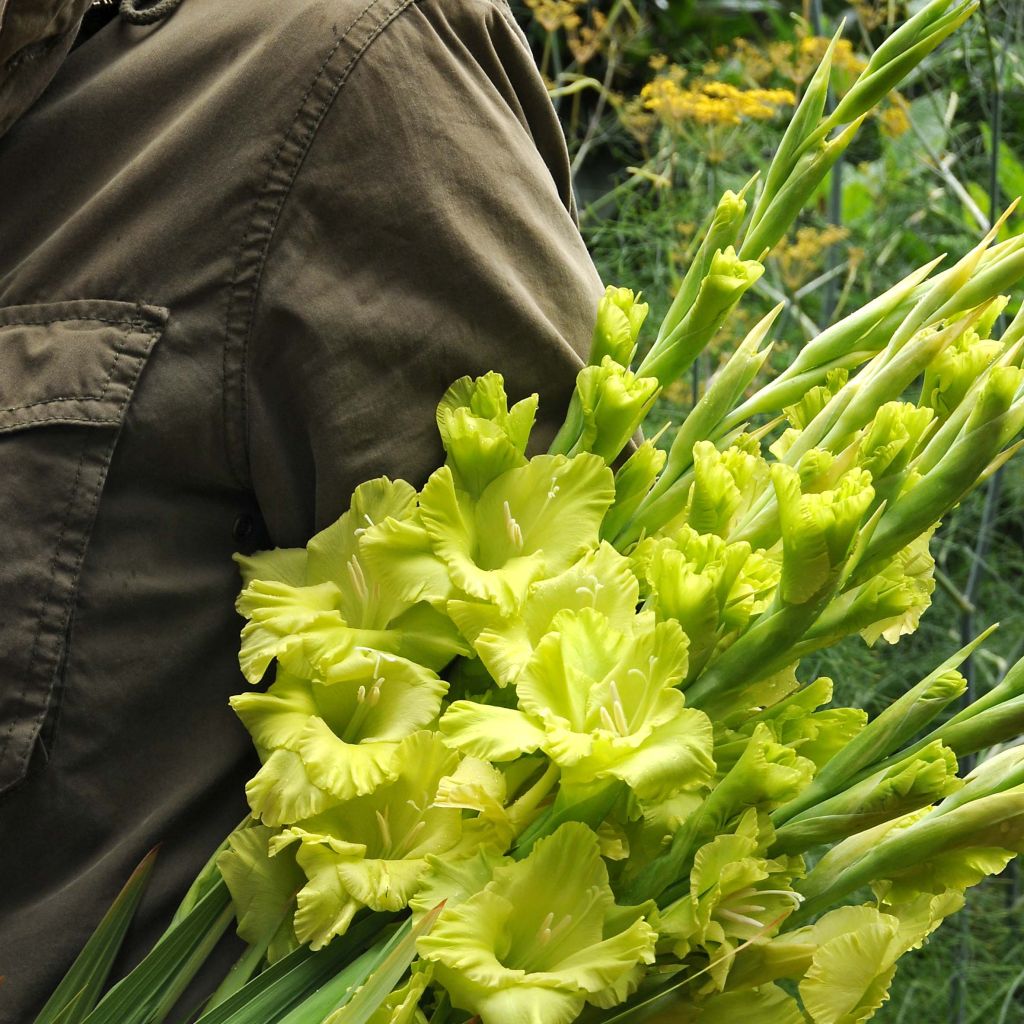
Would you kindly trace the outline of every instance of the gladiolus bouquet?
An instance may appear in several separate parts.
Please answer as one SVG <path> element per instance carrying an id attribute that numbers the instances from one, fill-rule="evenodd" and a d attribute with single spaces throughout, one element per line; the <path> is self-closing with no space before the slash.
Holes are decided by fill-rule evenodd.
<path id="1" fill-rule="evenodd" d="M 627 288 L 609 288 L 599 305 L 589 364 L 580 371 L 564 424 L 548 453 L 527 455 L 537 396 L 510 403 L 498 373 L 456 381 L 440 401 L 436 420 L 447 458 L 421 489 L 382 477 L 357 487 L 349 510 L 303 548 L 241 556 L 242 673 L 259 688 L 231 700 L 263 763 L 245 789 L 251 813 L 214 856 L 154 952 L 98 1002 L 100 971 L 132 911 L 145 866 L 53 998 L 39 1022 L 141 1024 L 161 1020 L 231 920 L 249 948 L 199 1016 L 200 1023 L 553 1024 L 641 1021 L 849 1024 L 869 1019 L 884 1001 L 898 961 L 964 903 L 964 892 L 1024 849 L 1024 746 L 1007 746 L 961 778 L 957 758 L 1016 741 L 1024 728 L 1024 663 L 981 699 L 949 716 L 966 683 L 957 668 L 985 636 L 949 657 L 873 719 L 857 708 L 831 707 L 832 681 L 801 677 L 801 658 L 850 636 L 893 643 L 915 629 L 935 587 L 929 541 L 941 518 L 1013 454 L 1024 419 L 1024 313 L 1000 329 L 1006 293 L 1024 274 L 1024 237 L 994 244 L 999 225 L 950 270 L 928 264 L 809 342 L 783 373 L 754 389 L 778 307 L 756 325 L 715 376 L 666 449 L 635 437 L 660 390 L 685 372 L 763 271 L 762 262 L 850 140 L 871 106 L 973 11 L 973 5 L 934 0 L 893 34 L 832 114 L 824 113 L 831 49 L 807 88 L 748 216 L 746 194 L 725 193 L 657 337 L 633 368 L 647 306 Z"/>

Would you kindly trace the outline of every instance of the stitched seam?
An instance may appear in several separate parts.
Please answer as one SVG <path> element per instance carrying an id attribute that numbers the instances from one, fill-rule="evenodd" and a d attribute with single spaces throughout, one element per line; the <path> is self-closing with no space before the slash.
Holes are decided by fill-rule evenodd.
<path id="1" fill-rule="evenodd" d="M 313 125 L 297 142 L 300 150 L 290 171 L 287 184 L 269 212 L 269 227 L 265 229 L 249 293 L 243 329 L 238 332 L 238 409 L 229 409 L 231 392 L 228 386 L 229 356 L 232 352 L 232 316 L 236 309 L 238 285 L 242 263 L 251 245 L 259 240 L 260 234 L 254 227 L 260 206 L 270 195 L 270 184 L 279 166 L 279 158 L 300 118 L 307 112 L 307 103 L 344 41 L 380 0 L 369 0 L 326 55 L 302 97 L 294 116 L 280 139 L 259 192 L 252 204 L 248 227 L 245 233 L 233 268 L 231 293 L 226 314 L 222 372 L 223 415 L 228 458 L 233 473 L 246 487 L 252 487 L 249 476 L 247 382 L 248 348 L 267 257 L 283 209 L 319 128 L 358 59 L 387 26 L 417 0 L 404 0 L 368 37 L 338 74 L 330 94 L 315 113 Z M 231 450 L 229 421 L 233 411 L 239 418 L 241 451 Z"/>
<path id="2" fill-rule="evenodd" d="M 72 484 L 62 516 L 62 521 L 46 581 L 35 616 L 36 626 L 26 666 L 24 683 L 18 694 L 18 703 L 23 702 L 31 683 L 41 637 L 46 606 L 49 602 L 68 527 L 78 493 L 84 464 L 92 445 L 83 438 L 82 451 L 77 464 Z M 136 364 L 134 375 L 130 371 L 125 382 L 129 385 L 124 396 L 115 408 L 118 415 L 125 409 L 133 393 L 134 386 L 151 346 L 144 352 L 130 356 Z M 13 714 L 0 744 L 0 765 L 8 757 L 16 725 L 24 723 L 25 719 Z M 87 525 L 93 518 L 101 489 L 106 477 L 105 467 L 101 466 L 84 521 Z M 130 334 L 117 346 L 114 359 L 100 394 L 100 399 L 105 395 L 120 356 L 129 342 Z M 29 750 L 38 731 L 37 727 L 45 715 L 50 699 L 48 688 L 45 704 L 40 714 L 29 720 L 37 726 L 30 730 L 26 740 Z M 25 776 L 16 763 L 24 756 L 24 750 L 14 750 L 16 777 L 8 781 L 11 786 Z M 62 615 L 66 616 L 72 605 L 77 589 L 72 586 L 62 608 Z M 153 338 L 159 333 L 151 328 L 139 332 Z M 76 319 L 102 319 L 98 318 L 58 318 L 50 322 L 65 322 Z M 134 325 L 137 321 L 103 321 Z M 108 447 L 108 452 L 112 454 L 116 436 Z M 84 532 L 86 541 L 91 530 L 87 528 Z"/>
<path id="3" fill-rule="evenodd" d="M 102 395 L 63 395 L 49 399 L 36 401 L 7 407 L 0 408 L 0 413 L 12 412 L 40 406 L 70 401 L 83 402 L 96 402 L 104 400 Z"/>
<path id="4" fill-rule="evenodd" d="M 73 425 L 101 424 L 116 423 L 118 409 L 108 418 L 87 417 L 83 416 L 75 417 L 65 417 L 58 414 L 52 415 L 27 418 L 19 418 L 14 424 L 0 424 L 0 432 L 9 433 L 26 426 L 50 422 Z"/>
<path id="5" fill-rule="evenodd" d="M 8 407 L 0 408 L 0 414 L 19 411 L 25 409 L 68 401 L 95 402 L 103 402 L 119 361 L 122 354 L 127 354 L 127 341 L 122 341 L 115 346 L 113 359 L 102 384 L 98 395 L 67 395 Z M 118 324 L 131 328 L 137 328 L 138 332 L 151 337 L 157 333 L 151 328 L 146 331 L 144 322 L 133 320 L 109 320 L 95 317 L 85 318 L 71 317 L 45 321 L 13 321 L 0 327 L 19 325 L 41 325 L 76 321 L 82 319 L 98 322 Z M 42 417 L 21 420 L 20 423 L 29 423 L 56 417 Z M 73 420 L 69 419 L 65 422 L 93 422 L 89 419 Z M 115 411 L 115 415 L 119 411 L 119 407 Z"/>
<path id="6" fill-rule="evenodd" d="M 143 333 L 152 334 L 156 333 L 152 324 L 147 321 L 137 318 L 105 318 L 93 316 L 82 315 L 78 316 L 65 316 L 42 320 L 29 318 L 8 320 L 9 319 L 0 319 L 0 331 L 10 326 L 26 325 L 39 326 L 71 322 L 84 321 L 113 324 L 126 327 L 134 327 Z"/>

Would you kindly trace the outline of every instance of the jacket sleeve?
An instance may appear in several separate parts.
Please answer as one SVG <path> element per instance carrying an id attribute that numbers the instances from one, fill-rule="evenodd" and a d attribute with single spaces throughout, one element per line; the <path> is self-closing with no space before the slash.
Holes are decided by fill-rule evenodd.
<path id="1" fill-rule="evenodd" d="M 602 287 L 577 228 L 564 138 L 529 49 L 504 0 L 421 0 L 405 7 L 361 55 L 320 125 L 285 203 L 267 255 L 248 346 L 245 381 L 248 455 L 252 484 L 273 543 L 299 544 L 343 512 L 357 483 L 384 474 L 420 485 L 442 459 L 434 417 L 437 402 L 454 378 L 497 370 L 503 374 L 511 401 L 537 391 L 542 398 L 534 446 L 545 446 L 559 424 L 589 340 Z"/>

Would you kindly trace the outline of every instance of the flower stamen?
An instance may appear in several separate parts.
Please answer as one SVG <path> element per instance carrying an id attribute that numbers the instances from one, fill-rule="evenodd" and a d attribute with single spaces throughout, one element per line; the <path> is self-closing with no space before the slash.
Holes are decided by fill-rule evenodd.
<path id="1" fill-rule="evenodd" d="M 350 582 L 354 591 L 362 603 L 366 604 L 369 594 L 366 579 L 360 562 L 357 555 L 352 555 L 347 563 L 347 570 Z"/>
<path id="2" fill-rule="evenodd" d="M 522 529 L 512 514 L 508 500 L 503 503 L 504 521 L 506 534 L 513 547 L 518 551 L 522 550 L 524 543 Z"/>

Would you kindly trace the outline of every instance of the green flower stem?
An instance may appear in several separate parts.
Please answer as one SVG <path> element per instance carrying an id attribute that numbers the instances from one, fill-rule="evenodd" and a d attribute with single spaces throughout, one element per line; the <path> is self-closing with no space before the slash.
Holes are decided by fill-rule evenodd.
<path id="1" fill-rule="evenodd" d="M 849 863 L 833 868 L 827 855 L 797 887 L 807 897 L 800 909 L 787 921 L 787 927 L 798 927 L 868 883 L 929 863 L 935 857 L 961 849 L 984 847 L 1015 850 L 1024 838 L 1024 786 L 1018 786 L 962 803 L 952 804 L 946 812 L 941 804 L 935 811 L 907 827 L 892 831 L 871 848 L 857 851 L 858 855 Z M 953 801 L 967 790 L 967 786 L 943 802 Z"/>
<path id="2" fill-rule="evenodd" d="M 717 716 L 727 702 L 727 695 L 739 687 L 752 684 L 771 675 L 793 661 L 791 648 L 818 617 L 831 598 L 833 591 L 827 587 L 814 599 L 800 604 L 777 604 L 762 614 L 738 640 L 685 690 L 687 704 Z"/>
<path id="3" fill-rule="evenodd" d="M 839 793 L 853 781 L 860 782 L 863 770 L 873 765 L 872 771 L 883 770 L 912 756 L 929 744 L 924 741 L 886 761 L 882 759 L 913 736 L 963 692 L 965 685 L 963 678 L 955 671 L 995 629 L 994 625 L 947 659 L 875 718 L 823 766 L 809 786 L 796 798 L 775 811 L 772 816 L 773 823 L 779 828 L 807 809 Z"/>
<path id="4" fill-rule="evenodd" d="M 516 821 L 526 821 L 537 809 L 558 782 L 560 775 L 560 770 L 557 764 L 550 762 L 539 779 L 524 793 L 513 802 L 508 809 L 510 818 Z"/>
<path id="5" fill-rule="evenodd" d="M 954 754 L 940 743 L 933 743 L 918 756 L 907 757 L 884 770 L 877 771 L 841 792 L 810 806 L 778 829 L 771 851 L 774 855 L 802 853 L 815 846 L 836 842 L 929 805 L 953 792 L 960 784 L 956 775 L 957 763 Z"/>
<path id="6" fill-rule="evenodd" d="M 893 328 L 878 331 L 879 325 L 886 326 L 893 316 L 905 316 L 915 291 L 941 261 L 939 257 L 911 274 L 863 307 L 827 328 L 804 347 L 785 370 L 735 409 L 725 420 L 725 426 L 734 426 L 756 415 L 778 411 L 795 402 L 812 387 L 822 383 L 828 371 L 835 368 L 853 368 L 875 355 L 892 336 Z"/>
<path id="7" fill-rule="evenodd" d="M 692 447 L 700 440 L 715 439 L 721 422 L 760 371 L 771 350 L 771 345 L 759 348 L 784 306 L 780 303 L 756 324 L 720 371 L 713 377 L 704 394 L 678 429 L 669 451 L 667 463 L 656 484 L 640 507 L 641 511 L 660 497 L 693 463 Z"/>
<path id="8" fill-rule="evenodd" d="M 559 827 L 569 822 L 582 822 L 595 830 L 626 791 L 626 783 L 616 780 L 608 783 L 600 783 L 588 788 L 589 792 L 577 798 L 566 797 L 564 789 L 554 804 L 538 817 L 519 837 L 511 852 L 513 857 L 520 860 L 528 856 L 537 841 L 554 833 Z"/>

